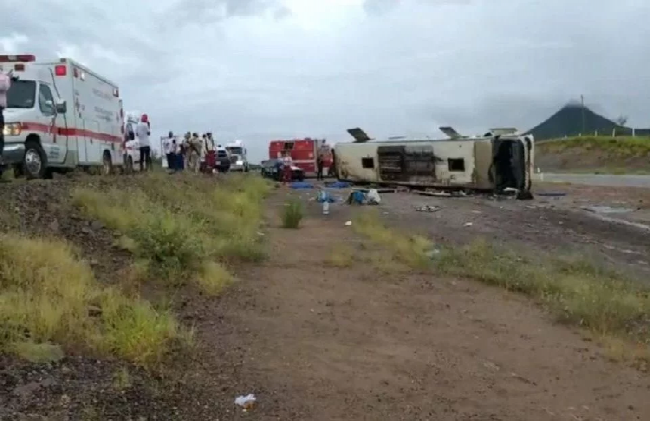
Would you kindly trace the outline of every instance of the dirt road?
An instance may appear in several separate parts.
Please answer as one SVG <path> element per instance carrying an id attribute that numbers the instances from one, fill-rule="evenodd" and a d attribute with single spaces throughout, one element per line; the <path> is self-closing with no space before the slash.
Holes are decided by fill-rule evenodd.
<path id="1" fill-rule="evenodd" d="M 344 223 L 350 210 L 342 208 L 324 220 L 313 203 L 310 210 L 312 216 L 299 231 L 269 227 L 273 256 L 267 264 L 250 272 L 228 299 L 226 318 L 239 327 L 236 334 L 246 350 L 241 376 L 266 383 L 264 389 L 276 392 L 269 396 L 262 395 L 259 409 L 247 419 L 343 420 L 596 420 L 647 419 L 650 409 L 647 397 L 650 378 L 633 369 L 606 361 L 598 347 L 564 327 L 556 326 L 527 300 L 470 281 L 437 278 L 418 274 L 383 275 L 360 265 L 342 269 L 333 268 L 325 261 L 332 248 L 343 244 L 361 248 L 359 240 Z M 249 391 L 254 391 L 259 385 L 251 382 Z M 244 306 L 238 297 L 247 296 Z"/>
<path id="2" fill-rule="evenodd" d="M 49 366 L 19 365 L 9 360 L 0 372 L 1 403 L 11 410 L 6 420 L 38 419 L 279 420 L 329 421 L 334 420 L 486 420 L 498 421 L 594 420 L 650 420 L 650 376 L 623 364 L 610 361 L 604 351 L 577 331 L 554 324 L 548 316 L 525 298 L 469 280 L 442 278 L 412 271 L 386 273 L 357 261 L 344 268 L 334 267 L 328 260 L 333 250 L 342 246 L 365 252 L 370 245 L 345 224 L 359 209 L 334 204 L 331 215 L 323 217 L 317 204 L 309 200 L 315 193 L 278 190 L 268 202 L 265 235 L 270 256 L 263 264 L 239 268 L 238 282 L 216 301 L 187 290 L 174 297 L 174 307 L 183 323 L 196 327 L 196 348 L 161 377 L 130 368 L 132 386 L 118 391 L 112 386 L 118 362 L 71 358 Z M 479 235 L 500 243 L 512 243 L 524 250 L 556 252 L 558 248 L 593 252 L 595 257 L 606 256 L 612 264 L 644 272 L 643 260 L 649 255 L 647 237 L 625 227 L 587 218 L 565 205 L 536 202 L 494 202 L 481 199 L 438 199 L 404 194 L 386 195 L 380 209 L 396 229 L 417 230 L 442 241 L 464 243 Z M 35 204 L 65 196 L 68 188 L 42 184 L 33 196 L 23 188 L 12 191 L 9 209 L 20 208 L 20 225 L 28 232 L 61 233 L 80 247 L 105 282 L 129 257 L 112 245 L 111 234 L 74 214 L 70 217 L 55 204 Z M 307 217 L 299 230 L 280 229 L 277 214 L 288 196 L 301 196 L 307 205 Z M 259 405 L 248 414 L 232 404 L 235 396 L 256 393 Z M 80 415 L 88 403 L 102 412 L 94 418 Z M 431 214 L 414 210 L 419 203 L 441 207 Z"/>
<path id="3" fill-rule="evenodd" d="M 599 261 L 609 262 L 618 269 L 633 271 L 645 278 L 650 272 L 650 243 L 647 230 L 619 223 L 613 223 L 599 219 L 597 214 L 584 209 L 596 206 L 629 209 L 627 213 L 614 215 L 617 219 L 647 225 L 650 221 L 650 189 L 605 189 L 547 185 L 537 189 L 537 193 L 565 194 L 560 197 L 548 197 L 540 195 L 533 201 L 489 200 L 483 196 L 460 198 L 438 198 L 406 193 L 386 194 L 382 196 L 384 217 L 395 226 L 419 232 L 424 231 L 435 240 L 448 241 L 458 244 L 467 243 L 479 236 L 511 248 L 521 247 L 524 251 L 572 255 L 576 254 Z M 417 212 L 416 208 L 425 205 L 433 207 L 436 212 Z"/>

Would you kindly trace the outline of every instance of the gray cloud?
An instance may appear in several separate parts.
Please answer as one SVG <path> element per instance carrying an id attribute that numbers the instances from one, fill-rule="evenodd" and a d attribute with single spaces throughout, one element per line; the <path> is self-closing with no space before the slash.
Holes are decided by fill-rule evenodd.
<path id="1" fill-rule="evenodd" d="M 392 9 L 399 6 L 399 0 L 364 0 L 363 7 L 366 12 L 371 15 L 380 15 L 386 13 Z"/>
<path id="2" fill-rule="evenodd" d="M 13 14 L 0 16 L 0 48 L 17 48 L 44 58 L 69 54 L 120 85 L 126 109 L 147 111 L 154 123 L 156 133 L 211 130 L 225 140 L 237 137 L 249 142 L 254 158 L 263 158 L 270 138 L 301 136 L 327 136 L 331 141 L 348 140 L 345 128 L 360 126 L 376 136 L 438 134 L 437 126 L 449 123 L 464 133 L 476 133 L 495 126 L 533 127 L 570 100 L 584 95 L 587 105 L 608 116 L 627 115 L 632 126 L 650 126 L 650 28 L 646 21 L 650 13 L 650 2 L 639 0 L 516 0 L 403 0 L 399 1 L 301 0 L 156 0 L 115 0 L 109 3 L 81 0 L 72 3 L 61 0 L 5 0 Z M 53 16 L 67 16 L 63 25 Z"/>
<path id="3" fill-rule="evenodd" d="M 233 17 L 247 17 L 256 16 L 271 12 L 276 19 L 286 17 L 290 15 L 290 10 L 282 5 L 279 0 L 178 0 L 160 17 L 165 21 L 170 20 L 174 22 L 188 24 L 196 24 L 215 23 Z"/>

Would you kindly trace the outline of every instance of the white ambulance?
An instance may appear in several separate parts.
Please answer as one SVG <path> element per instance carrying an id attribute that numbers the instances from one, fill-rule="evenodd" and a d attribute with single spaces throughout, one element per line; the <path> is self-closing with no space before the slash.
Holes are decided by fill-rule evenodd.
<path id="1" fill-rule="evenodd" d="M 78 167 L 101 167 L 104 173 L 111 173 L 115 167 L 124 166 L 124 131 L 122 103 L 117 85 L 70 59 L 62 58 L 58 61 L 37 62 L 34 55 L 0 55 L 0 69 L 5 72 L 12 71 L 17 80 L 13 81 L 7 97 L 8 103 L 4 112 L 5 128 L 3 132 L 5 141 L 3 157 L 6 164 L 14 167 L 19 174 L 23 174 L 28 178 L 47 178 L 54 172 L 66 172 Z"/>

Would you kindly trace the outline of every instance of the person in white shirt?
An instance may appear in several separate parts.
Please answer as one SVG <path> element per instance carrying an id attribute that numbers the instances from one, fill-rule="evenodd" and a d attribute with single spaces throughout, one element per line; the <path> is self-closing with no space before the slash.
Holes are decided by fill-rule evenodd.
<path id="1" fill-rule="evenodd" d="M 174 152 L 175 144 L 173 143 L 174 139 L 173 131 L 170 131 L 167 138 L 163 139 L 163 152 L 165 155 L 168 165 L 168 169 L 173 172 L 175 168 L 175 150 Z"/>
<path id="2" fill-rule="evenodd" d="M 152 166 L 151 152 L 150 137 L 150 125 L 147 114 L 143 114 L 140 121 L 137 126 L 135 132 L 136 136 L 138 140 L 140 153 L 140 158 L 139 167 L 141 172 L 144 171 L 144 165 L 146 161 L 146 170 L 151 170 Z"/>

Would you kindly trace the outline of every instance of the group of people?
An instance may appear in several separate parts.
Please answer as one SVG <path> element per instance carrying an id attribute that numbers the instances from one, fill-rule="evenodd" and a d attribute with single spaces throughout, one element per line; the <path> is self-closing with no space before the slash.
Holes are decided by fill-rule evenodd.
<path id="1" fill-rule="evenodd" d="M 200 136 L 196 133 L 187 132 L 180 140 L 170 131 L 167 138 L 163 140 L 163 151 L 166 157 L 170 171 L 177 172 L 187 169 L 193 172 L 199 172 L 201 169 L 201 162 L 205 160 L 210 151 L 214 151 L 215 147 L 214 141 L 212 133 L 205 133 Z"/>

